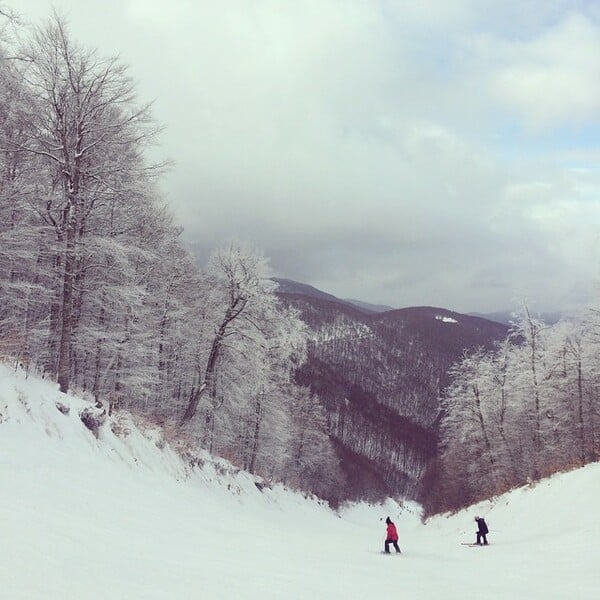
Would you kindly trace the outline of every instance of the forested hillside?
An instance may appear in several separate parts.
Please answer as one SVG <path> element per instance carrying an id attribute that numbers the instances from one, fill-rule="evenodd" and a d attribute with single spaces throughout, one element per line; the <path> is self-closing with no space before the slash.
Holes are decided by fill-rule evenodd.
<path id="1" fill-rule="evenodd" d="M 357 308 L 345 302 L 327 298 L 322 294 L 288 284 L 283 290 L 299 289 L 306 293 L 278 292 L 287 304 L 298 308 L 310 331 L 307 362 L 299 370 L 298 379 L 319 395 L 326 410 L 331 435 L 335 442 L 348 483 L 347 495 L 373 497 L 399 493 L 414 497 L 425 469 L 437 452 L 437 430 L 440 413 L 440 395 L 449 382 L 448 369 L 464 352 L 481 346 L 489 348 L 507 335 L 508 328 L 500 324 L 431 307 L 411 308 L 378 313 Z"/>
<path id="2" fill-rule="evenodd" d="M 347 497 L 376 497 L 399 493 L 420 499 L 431 513 L 454 509 L 559 471 L 598 460 L 600 453 L 600 368 L 600 312 L 591 306 L 578 316 L 551 323 L 543 322 L 524 302 L 514 314 L 510 325 L 430 307 L 417 307 L 380 312 L 365 310 L 309 287 L 287 281 L 278 292 L 288 305 L 296 307 L 309 328 L 308 358 L 296 377 L 319 395 L 326 410 L 329 427 L 347 482 Z"/>

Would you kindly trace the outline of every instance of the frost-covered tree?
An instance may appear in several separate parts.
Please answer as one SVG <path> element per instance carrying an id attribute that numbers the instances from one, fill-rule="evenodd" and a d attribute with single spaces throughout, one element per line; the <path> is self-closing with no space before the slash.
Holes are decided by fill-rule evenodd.
<path id="1" fill-rule="evenodd" d="M 32 156 L 41 172 L 37 183 L 28 200 L 44 225 L 53 232 L 55 252 L 52 265 L 57 277 L 50 320 L 50 342 L 56 345 L 56 375 L 62 391 L 68 390 L 72 374 L 71 361 L 77 297 L 77 291 L 86 272 L 82 250 L 85 241 L 94 231 L 98 212 L 104 213 L 102 218 L 110 218 L 110 206 L 117 198 L 126 199 L 141 193 L 147 179 L 148 168 L 143 159 L 143 148 L 156 129 L 149 122 L 147 107 L 136 104 L 134 87 L 126 72 L 126 67 L 114 59 L 104 59 L 94 50 L 88 50 L 72 41 L 63 20 L 55 15 L 46 26 L 37 29 L 21 49 L 22 60 L 17 63 L 17 69 L 28 90 L 28 102 L 23 104 L 19 123 L 22 135 L 5 138 L 2 142 L 3 151 Z"/>
<path id="2" fill-rule="evenodd" d="M 492 352 L 477 351 L 465 357 L 451 369 L 452 382 L 445 392 L 443 403 L 444 413 L 441 425 L 441 454 L 436 470 L 437 486 L 432 495 L 436 509 L 454 508 L 559 470 L 585 464 L 598 457 L 598 393 L 600 382 L 597 364 L 600 357 L 600 319 L 592 309 L 585 319 L 564 320 L 551 327 L 541 322 L 525 307 L 515 321 L 510 337 Z"/>
<path id="3" fill-rule="evenodd" d="M 282 307 L 278 304 L 273 307 L 274 311 L 265 324 L 265 338 L 262 348 L 261 368 L 255 370 L 259 374 L 251 401 L 247 403 L 238 421 L 244 425 L 238 430 L 244 466 L 252 472 L 259 471 L 272 475 L 279 474 L 284 465 L 291 436 L 292 425 L 287 407 L 289 395 L 294 393 L 295 386 L 293 382 L 295 369 L 303 363 L 306 358 L 306 327 L 294 309 Z"/>
<path id="4" fill-rule="evenodd" d="M 515 384 L 519 389 L 519 395 L 529 407 L 525 424 L 530 433 L 533 446 L 533 477 L 536 479 L 540 477 L 544 434 L 543 429 L 546 424 L 544 420 L 545 397 L 544 392 L 544 384 L 547 379 L 546 367 L 544 363 L 544 356 L 547 326 L 539 319 L 534 316 L 527 305 L 523 303 L 519 310 L 515 313 L 512 325 L 512 337 L 518 341 L 518 351 L 522 355 L 517 362 L 522 368 L 515 373 Z"/>
<path id="5" fill-rule="evenodd" d="M 175 348 L 177 344 L 171 345 L 171 338 L 179 323 L 172 321 L 175 310 L 183 323 L 187 312 L 180 307 L 184 299 L 184 290 L 194 282 L 195 269 L 191 260 L 177 244 L 177 231 L 164 216 L 162 209 L 144 206 L 144 218 L 130 214 L 130 227 L 126 235 L 94 237 L 84 245 L 90 255 L 90 268 L 80 287 L 76 305 L 73 354 L 75 382 L 86 390 L 108 399 L 108 405 L 125 403 L 129 406 L 151 404 L 157 410 L 162 402 L 168 403 L 172 396 L 174 371 L 171 357 L 167 357 L 167 349 Z M 179 329 L 179 342 L 184 339 Z M 135 208 L 130 202 L 126 207 Z"/>
<path id="6" fill-rule="evenodd" d="M 496 476 L 496 458 L 489 431 L 490 426 L 488 412 L 492 381 L 488 354 L 483 348 L 478 348 L 473 353 L 465 355 L 460 363 L 454 366 L 450 372 L 453 381 L 441 406 L 447 417 L 444 422 L 444 436 L 448 439 L 458 436 L 461 444 L 468 444 L 472 454 L 478 458 L 466 466 L 472 486 L 476 486 L 481 479 L 488 478 L 495 482 Z"/>
<path id="7" fill-rule="evenodd" d="M 591 461 L 598 460 L 600 456 L 600 309 L 596 303 L 588 309 L 582 320 L 581 329 L 581 366 L 582 370 L 581 385 L 583 392 L 583 407 L 584 433 L 586 444 L 586 460 Z M 576 365 L 580 364 L 577 358 Z"/>
<path id="8" fill-rule="evenodd" d="M 341 484 L 339 461 L 333 449 L 331 441 L 327 433 L 327 427 L 325 414 L 318 398 L 306 388 L 295 388 L 290 394 L 288 402 L 292 423 L 291 445 L 285 471 L 285 481 L 291 485 L 304 489 L 310 489 L 322 496 L 330 498 L 337 498 Z"/>
<path id="9" fill-rule="evenodd" d="M 174 224 L 153 184 L 160 168 L 147 162 L 144 151 L 156 132 L 145 105 L 139 105 L 125 66 L 73 41 L 62 18 L 54 15 L 45 26 L 21 33 L 22 45 L 8 53 L 0 51 L 0 358 L 10 357 L 58 380 L 61 390 L 76 390 L 104 405 L 109 412 L 123 407 L 164 424 L 186 424 L 172 431 L 250 470 L 278 480 L 290 476 L 294 484 L 316 491 L 337 478 L 335 462 L 318 398 L 305 394 L 294 382 L 295 371 L 306 359 L 306 328 L 295 311 L 280 304 L 263 254 L 235 243 L 215 251 L 203 270 L 179 240 L 180 228 Z"/>
<path id="10" fill-rule="evenodd" d="M 0 291 L 2 298 L 0 309 L 0 352 L 16 357 L 21 362 L 43 359 L 43 340 L 47 339 L 44 321 L 46 304 L 53 291 L 53 273 L 48 264 L 48 256 L 53 252 L 52 237 L 29 202 L 29 196 L 42 181 L 39 162 L 19 151 L 14 149 L 14 145 L 24 141 L 26 134 L 22 116 L 31 106 L 30 95 L 18 72 L 15 61 L 3 59 L 5 52 L 0 47 L 0 145 Z"/>
<path id="11" fill-rule="evenodd" d="M 273 293 L 275 286 L 268 278 L 267 261 L 260 253 L 239 244 L 232 243 L 213 253 L 208 262 L 204 278 L 204 294 L 201 299 L 200 318 L 197 326 L 198 356 L 196 367 L 196 384 L 193 388 L 182 420 L 184 424 L 192 420 L 196 415 L 200 401 L 204 395 L 208 396 L 205 418 L 209 431 L 213 430 L 213 415 L 219 406 L 217 382 L 219 368 L 226 363 L 227 355 L 245 355 L 251 359 L 251 352 L 259 351 L 265 337 L 264 329 L 267 315 L 272 312 L 276 299 Z"/>
<path id="12" fill-rule="evenodd" d="M 242 443 L 246 460 L 254 465 L 265 411 L 279 395 L 274 390 L 278 386 L 286 385 L 291 377 L 290 364 L 303 361 L 306 343 L 303 325 L 293 312 L 282 307 L 274 293 L 275 285 L 268 277 L 267 261 L 260 252 L 237 243 L 230 243 L 212 254 L 204 271 L 201 294 L 198 299 L 198 317 L 195 327 L 196 348 L 195 381 L 181 422 L 201 434 L 205 446 L 210 450 L 226 445 L 233 454 L 232 446 Z M 244 434 L 237 428 L 237 423 L 245 423 Z"/>
<path id="13" fill-rule="evenodd" d="M 226 457 L 249 470 L 273 478 L 282 478 L 291 484 L 315 491 L 328 489 L 327 481 L 338 481 L 338 466 L 329 439 L 323 411 L 318 399 L 294 383 L 295 370 L 306 360 L 307 330 L 296 310 L 284 307 L 275 295 L 275 285 L 269 280 L 267 262 L 261 253 L 237 243 L 232 243 L 214 252 L 205 268 L 197 304 L 197 319 L 194 330 L 196 348 L 195 379 L 182 421 L 185 429 L 210 451 Z"/>

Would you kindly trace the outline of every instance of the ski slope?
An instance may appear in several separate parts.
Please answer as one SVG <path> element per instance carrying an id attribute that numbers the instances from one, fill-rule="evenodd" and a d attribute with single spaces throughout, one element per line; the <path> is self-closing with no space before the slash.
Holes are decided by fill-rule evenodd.
<path id="1" fill-rule="evenodd" d="M 389 502 L 383 506 L 355 505 L 336 514 L 325 505 L 278 486 L 258 490 L 254 478 L 220 461 L 191 469 L 161 439 L 160 431 L 142 431 L 121 416 L 118 424 L 130 433 L 115 435 L 107 422 L 96 439 L 83 425 L 77 413 L 90 402 L 59 393 L 55 385 L 0 367 L 0 598 L 12 599 L 361 599 L 391 597 L 418 599 L 458 598 L 537 599 L 600 599 L 600 463 L 556 476 L 530 489 L 521 489 L 453 516 L 441 516 L 421 524 L 418 507 Z M 397 523 L 403 555 L 381 555 L 387 514 Z M 474 540 L 474 514 L 485 516 L 491 531 L 489 548 L 460 546 Z M 71 409 L 65 416 L 56 408 L 57 400 Z"/>

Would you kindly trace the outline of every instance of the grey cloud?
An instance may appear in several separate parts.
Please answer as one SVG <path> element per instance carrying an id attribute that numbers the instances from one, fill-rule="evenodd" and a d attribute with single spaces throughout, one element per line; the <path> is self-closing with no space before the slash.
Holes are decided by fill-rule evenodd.
<path id="1" fill-rule="evenodd" d="M 592 238 L 600 180 L 594 166 L 597 156 L 587 147 L 566 146 L 559 140 L 532 153 L 527 142 L 536 145 L 535 133 L 520 129 L 532 106 L 511 100 L 493 84 L 506 68 L 518 70 L 531 59 L 532 48 L 576 14 L 593 30 L 599 21 L 586 3 L 533 1 L 483 2 L 472 0 L 407 2 L 360 0 L 280 3 L 233 1 L 228 3 L 144 0 L 105 3 L 59 0 L 57 5 L 69 6 L 74 35 L 108 54 L 120 53 L 131 65 L 143 98 L 156 98 L 156 117 L 167 126 L 158 152 L 175 159 L 176 167 L 163 181 L 163 189 L 201 261 L 217 245 L 231 238 L 244 239 L 264 249 L 277 275 L 303 280 L 340 296 L 393 305 L 434 304 L 465 311 L 505 309 L 518 289 L 527 288 L 554 309 L 572 302 L 595 275 L 597 246 Z M 45 1 L 21 0 L 18 8 L 38 17 L 47 12 Z M 585 160 L 592 173 L 565 173 L 565 169 Z M 570 63 L 578 76 L 588 71 Z M 581 238 L 590 246 L 583 253 Z"/>

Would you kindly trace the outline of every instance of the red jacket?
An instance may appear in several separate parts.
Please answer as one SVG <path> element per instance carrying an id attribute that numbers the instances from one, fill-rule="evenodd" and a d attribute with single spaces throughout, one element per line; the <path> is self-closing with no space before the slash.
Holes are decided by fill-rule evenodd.
<path id="1" fill-rule="evenodd" d="M 398 541 L 398 535 L 395 524 L 391 522 L 387 525 L 387 539 L 393 541 Z"/>

